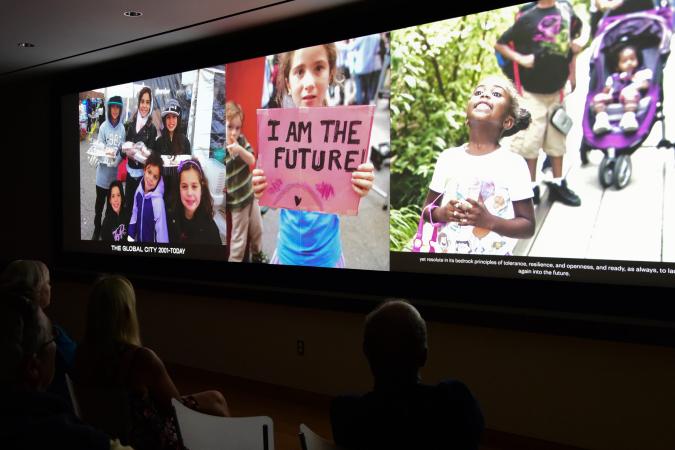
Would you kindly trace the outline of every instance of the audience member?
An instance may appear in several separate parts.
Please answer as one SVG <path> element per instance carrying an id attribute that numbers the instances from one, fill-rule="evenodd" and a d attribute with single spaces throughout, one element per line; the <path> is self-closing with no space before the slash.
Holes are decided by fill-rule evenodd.
<path id="1" fill-rule="evenodd" d="M 0 276 L 0 285 L 8 292 L 28 298 L 38 307 L 44 310 L 51 304 L 51 289 L 49 269 L 43 262 L 36 260 L 15 260 L 8 265 Z M 54 379 L 48 389 L 49 392 L 60 395 L 70 406 L 71 402 L 67 387 L 65 377 L 71 368 L 76 348 L 76 344 L 62 328 L 53 323 L 56 346 L 55 368 Z"/>
<path id="2" fill-rule="evenodd" d="M 390 300 L 379 306 L 366 317 L 364 330 L 363 349 L 374 378 L 374 389 L 363 396 L 342 396 L 335 399 L 331 407 L 331 420 L 334 439 L 337 444 L 349 449 L 437 449 L 442 448 L 463 449 L 478 449 L 479 439 L 484 426 L 483 415 L 477 402 L 466 385 L 456 380 L 446 380 L 434 386 L 421 384 L 419 371 L 425 364 L 427 357 L 427 337 L 425 321 L 413 306 L 402 300 Z"/>
<path id="3" fill-rule="evenodd" d="M 73 370 L 75 385 L 95 387 L 122 387 L 128 390 L 132 417 L 132 427 L 129 442 L 136 450 L 155 449 L 182 449 L 170 400 L 175 398 L 191 408 L 207 414 L 222 416 L 229 416 L 228 405 L 218 391 L 208 391 L 186 396 L 181 396 L 160 358 L 150 349 L 142 346 L 136 311 L 136 300 L 133 287 L 129 280 L 121 276 L 109 275 L 96 280 L 91 292 L 87 308 L 87 320 L 84 340 L 77 350 Z"/>
<path id="4" fill-rule="evenodd" d="M 3 394 L 3 400 L 0 405 L 0 440 L 2 448 L 15 449 L 65 448 L 70 449 L 97 450 L 120 449 L 119 442 L 111 442 L 106 434 L 82 423 L 70 412 L 67 404 L 60 397 L 44 392 L 53 378 L 56 352 L 55 338 L 50 322 L 41 309 L 24 297 L 3 291 L 0 295 L 0 360 L 0 384 Z"/>

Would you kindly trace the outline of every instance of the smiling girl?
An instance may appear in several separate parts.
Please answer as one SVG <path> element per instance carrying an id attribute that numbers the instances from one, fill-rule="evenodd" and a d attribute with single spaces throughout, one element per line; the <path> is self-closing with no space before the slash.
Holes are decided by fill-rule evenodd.
<path id="1" fill-rule="evenodd" d="M 439 252 L 511 255 L 518 238 L 527 238 L 533 236 L 535 225 L 532 199 L 533 193 L 529 180 L 529 171 L 524 159 L 499 143 L 502 137 L 513 134 L 529 126 L 530 114 L 519 108 L 515 90 L 508 80 L 498 77 L 488 77 L 479 83 L 469 98 L 466 112 L 469 131 L 469 142 L 461 146 L 443 151 L 438 158 L 423 211 L 424 219 L 440 229 L 438 235 Z"/>
<path id="2" fill-rule="evenodd" d="M 154 125 L 151 117 L 153 108 L 152 90 L 146 86 L 141 89 L 138 96 L 138 103 L 137 110 L 134 114 L 129 122 L 125 125 L 126 131 L 126 140 L 134 143 L 143 142 L 147 149 L 154 147 L 157 136 L 157 130 Z M 127 157 L 127 167 L 126 190 L 129 193 L 134 193 L 143 175 L 143 164 L 137 161 L 132 157 Z M 133 205 L 133 195 L 127 198 L 128 204 L 125 204 L 125 209 L 130 210 Z"/>
<path id="3" fill-rule="evenodd" d="M 128 241 L 169 243 L 165 207 L 163 196 L 164 192 L 164 181 L 162 175 L 163 160 L 156 152 L 152 152 L 145 162 L 144 175 L 134 195 L 133 210 L 129 226 Z"/>
<path id="4" fill-rule="evenodd" d="M 166 104 L 161 114 L 163 126 L 161 133 L 155 144 L 155 150 L 161 155 L 175 156 L 180 155 L 191 155 L 191 145 L 189 139 L 182 133 L 182 109 L 176 99 L 170 99 Z M 165 197 L 168 206 L 175 203 L 177 184 L 176 177 L 178 168 L 174 166 L 170 167 L 164 166 L 162 173 L 165 185 Z"/>
<path id="5" fill-rule="evenodd" d="M 106 210 L 106 214 L 102 226 L 102 231 L 101 240 L 108 242 L 113 242 L 126 241 L 128 231 L 127 226 L 127 222 L 128 218 L 124 204 L 124 192 L 121 181 L 116 180 L 111 183 L 108 193 L 108 204 Z"/>
<path id="6" fill-rule="evenodd" d="M 222 245 L 219 231 L 213 219 L 213 201 L 209 191 L 208 182 L 204 175 L 201 165 L 196 159 L 190 159 L 181 163 L 178 168 L 179 200 L 173 209 L 169 223 L 170 243 L 175 244 L 201 244 Z"/>

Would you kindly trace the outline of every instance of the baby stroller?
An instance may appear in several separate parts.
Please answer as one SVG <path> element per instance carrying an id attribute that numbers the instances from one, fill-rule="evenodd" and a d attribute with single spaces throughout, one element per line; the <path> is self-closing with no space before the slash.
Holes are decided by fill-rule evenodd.
<path id="1" fill-rule="evenodd" d="M 630 180 L 632 169 L 630 157 L 648 136 L 655 122 L 662 121 L 663 138 L 659 143 L 659 147 L 673 147 L 671 143 L 665 140 L 665 124 L 662 110 L 663 96 L 663 68 L 669 55 L 672 30 L 672 10 L 666 1 L 655 0 L 655 4 L 653 9 L 614 16 L 606 16 L 601 19 L 593 42 L 590 66 L 590 78 L 589 91 L 586 98 L 583 121 L 583 137 L 580 149 L 582 163 L 586 165 L 588 151 L 598 149 L 603 151 L 604 157 L 599 167 L 599 182 L 605 188 L 613 185 L 618 189 L 625 187 Z M 610 121 L 611 129 L 607 134 L 597 135 L 592 131 L 595 118 L 593 106 L 594 96 L 603 90 L 607 78 L 614 70 L 613 63 L 619 50 L 629 44 L 636 49 L 643 68 L 651 69 L 653 77 L 647 90 L 643 93 L 636 112 L 636 116 L 639 126 L 635 133 L 625 133 L 617 126 L 624 112 L 623 104 L 619 103 L 606 105 Z"/>

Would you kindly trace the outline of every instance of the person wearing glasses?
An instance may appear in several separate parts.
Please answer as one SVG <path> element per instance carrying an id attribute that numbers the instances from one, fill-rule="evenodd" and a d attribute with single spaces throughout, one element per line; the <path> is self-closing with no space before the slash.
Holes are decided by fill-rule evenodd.
<path id="1" fill-rule="evenodd" d="M 42 261 L 34 260 L 15 260 L 6 267 L 0 276 L 0 285 L 4 291 L 27 298 L 37 307 L 44 311 L 51 305 L 51 286 L 49 269 Z M 71 368 L 77 345 L 60 326 L 53 324 L 56 347 L 55 366 L 53 380 L 49 386 L 48 391 L 59 396 L 70 405 L 71 401 L 66 382 L 66 374 Z"/>
<path id="2" fill-rule="evenodd" d="M 117 441 L 111 441 L 106 434 L 83 423 L 71 412 L 67 404 L 59 397 L 45 391 L 51 383 L 55 370 L 56 340 L 51 323 L 42 310 L 28 298 L 2 290 L 0 295 L 0 387 L 3 393 L 3 400 L 0 404 L 0 441 L 2 448 L 15 449 L 64 448 L 79 450 L 110 450 L 122 448 Z"/>
<path id="3" fill-rule="evenodd" d="M 213 200 L 210 193 L 207 179 L 199 162 L 195 159 L 190 159 L 182 162 L 178 167 L 178 181 L 179 197 L 176 201 L 169 218 L 169 239 L 172 244 L 195 244 L 222 245 L 218 228 L 213 218 Z"/>

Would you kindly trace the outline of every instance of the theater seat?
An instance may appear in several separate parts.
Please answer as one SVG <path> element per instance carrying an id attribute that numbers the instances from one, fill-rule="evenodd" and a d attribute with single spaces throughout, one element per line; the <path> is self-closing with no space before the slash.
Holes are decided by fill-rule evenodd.
<path id="1" fill-rule="evenodd" d="M 183 405 L 180 401 L 173 399 L 172 404 L 175 410 L 180 433 L 184 445 L 191 450 L 222 450 L 226 449 L 249 450 L 274 450 L 273 429 L 273 423 L 271 418 L 266 416 L 244 417 L 221 417 L 208 415 L 191 409 Z"/>

